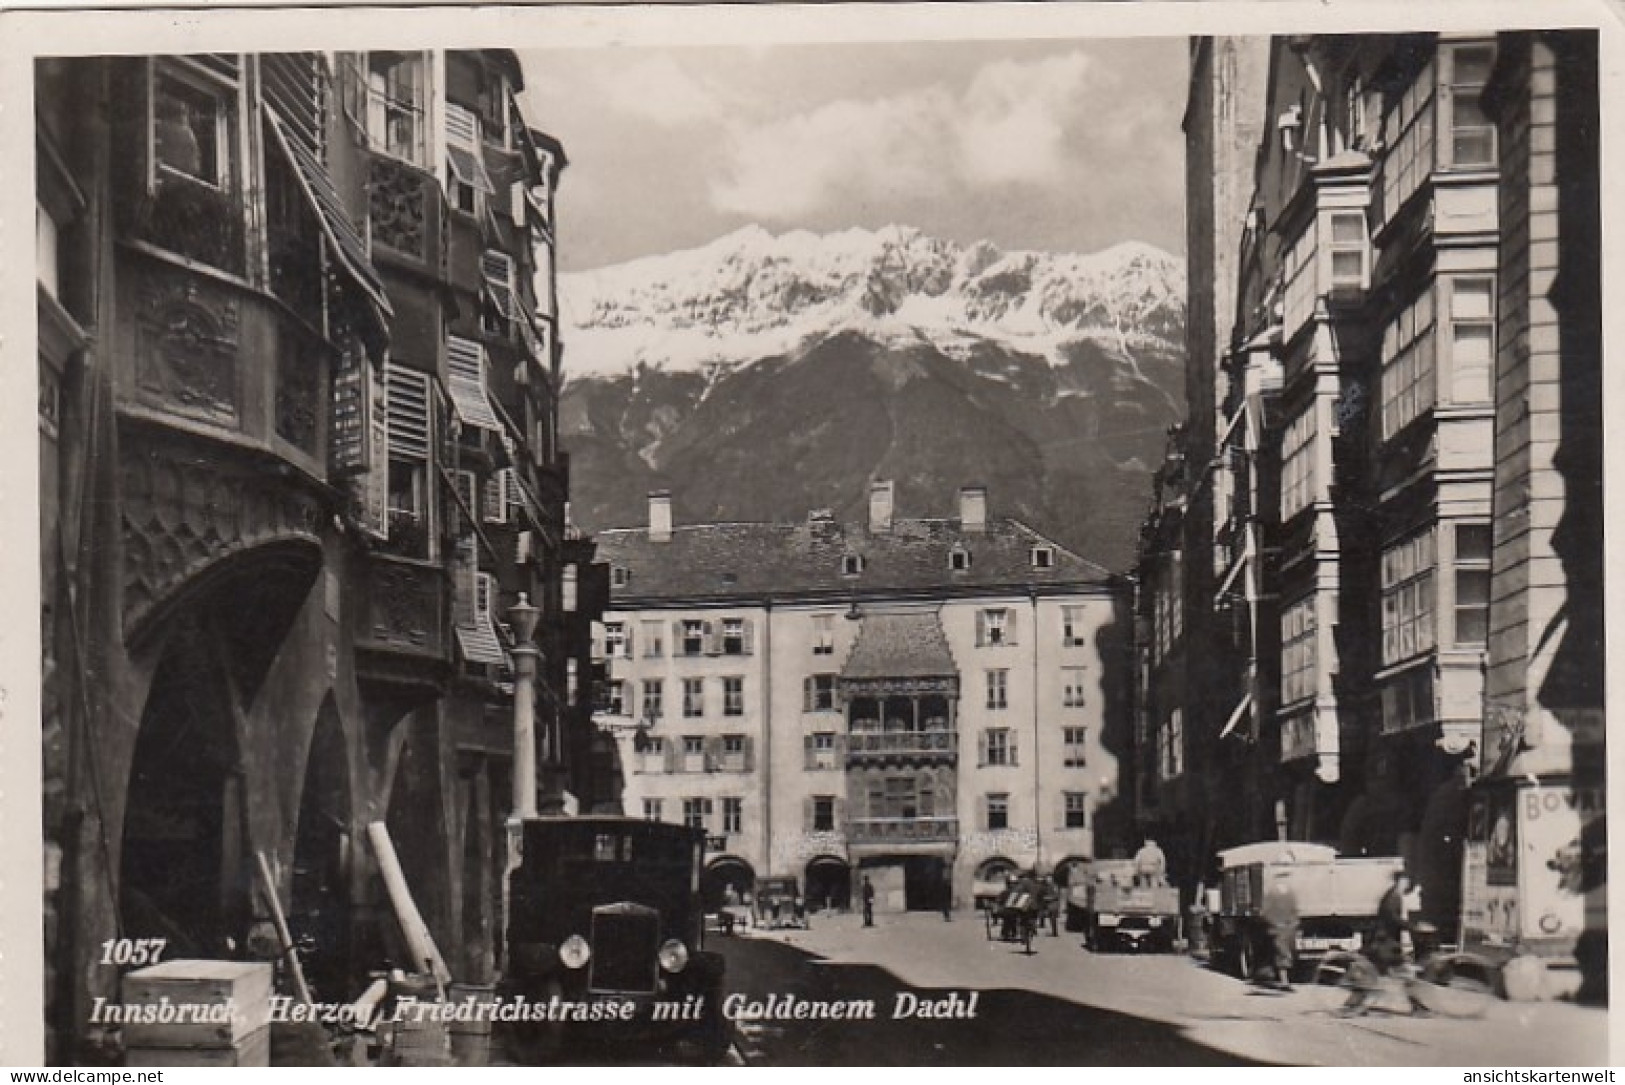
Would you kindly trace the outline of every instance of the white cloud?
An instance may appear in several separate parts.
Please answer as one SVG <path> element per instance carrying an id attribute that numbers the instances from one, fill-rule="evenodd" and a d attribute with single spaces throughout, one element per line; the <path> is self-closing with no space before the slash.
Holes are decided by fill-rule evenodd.
<path id="1" fill-rule="evenodd" d="M 724 111 L 724 104 L 718 94 L 705 82 L 691 75 L 669 55 L 662 54 L 639 60 L 604 80 L 606 98 L 611 105 L 625 113 L 669 124 L 686 124 L 718 119 Z"/>
<path id="2" fill-rule="evenodd" d="M 1021 185 L 1053 186 L 1063 183 L 1079 149 L 1069 132 L 1091 105 L 1085 94 L 1090 61 L 1079 52 L 1032 62 L 999 61 L 982 66 L 960 94 L 938 85 L 870 100 L 841 99 L 790 117 L 730 126 L 722 178 L 711 185 L 712 204 L 719 210 L 770 220 L 793 220 L 843 201 L 887 201 L 896 194 L 931 195 L 957 190 L 989 190 Z"/>

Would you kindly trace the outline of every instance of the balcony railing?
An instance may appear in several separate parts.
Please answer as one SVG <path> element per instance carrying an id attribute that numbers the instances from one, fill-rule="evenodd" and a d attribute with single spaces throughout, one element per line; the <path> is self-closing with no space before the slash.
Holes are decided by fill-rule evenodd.
<path id="1" fill-rule="evenodd" d="M 958 731 L 949 730 L 913 731 L 869 731 L 855 730 L 847 736 L 848 757 L 899 755 L 916 756 L 956 756 L 958 747 Z"/>
<path id="2" fill-rule="evenodd" d="M 954 842 L 958 837 L 958 819 L 954 817 L 927 817 L 923 818 L 873 818 L 851 819 L 847 825 L 848 842 L 855 845 L 870 844 L 936 843 Z"/>

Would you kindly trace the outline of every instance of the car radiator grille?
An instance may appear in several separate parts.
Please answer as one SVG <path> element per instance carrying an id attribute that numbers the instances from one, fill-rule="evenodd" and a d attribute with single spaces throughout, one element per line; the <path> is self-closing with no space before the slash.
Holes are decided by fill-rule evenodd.
<path id="1" fill-rule="evenodd" d="M 595 991 L 655 993 L 658 967 L 659 931 L 658 914 L 644 913 L 600 913 L 593 916 L 590 988 Z"/>

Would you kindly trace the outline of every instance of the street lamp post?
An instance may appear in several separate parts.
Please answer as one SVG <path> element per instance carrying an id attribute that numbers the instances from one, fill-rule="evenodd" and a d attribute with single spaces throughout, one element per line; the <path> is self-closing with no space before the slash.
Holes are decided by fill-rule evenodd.
<path id="1" fill-rule="evenodd" d="M 513 783 L 512 817 L 518 821 L 537 816 L 535 701 L 535 683 L 539 650 L 532 640 L 538 621 L 539 609 L 529 603 L 526 593 L 521 593 L 517 603 L 508 611 L 516 639 L 512 651 L 515 673 L 514 702 Z"/>
<path id="2" fill-rule="evenodd" d="M 537 817 L 536 790 L 535 682 L 539 650 L 532 641 L 539 617 L 539 609 L 529 603 L 526 593 L 519 593 L 518 602 L 508 611 L 515 642 L 511 650 L 514 663 L 514 721 L 511 812 L 507 821 L 507 853 L 501 888 L 500 930 L 496 952 L 499 968 L 505 970 L 508 965 L 506 957 L 511 904 L 510 887 L 512 874 L 520 866 L 524 820 Z"/>

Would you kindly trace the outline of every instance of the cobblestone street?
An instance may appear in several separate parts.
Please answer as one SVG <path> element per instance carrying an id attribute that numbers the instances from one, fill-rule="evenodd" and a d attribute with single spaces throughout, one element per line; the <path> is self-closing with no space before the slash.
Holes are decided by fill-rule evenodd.
<path id="1" fill-rule="evenodd" d="M 1075 934 L 1041 935 L 1030 958 L 1016 945 L 987 941 L 980 915 L 961 912 L 948 924 L 932 912 L 881 916 L 871 931 L 855 916 L 815 917 L 811 931 L 752 932 L 713 941 L 729 958 L 730 990 L 757 1000 L 775 993 L 809 999 L 873 999 L 874 1021 L 745 1021 L 740 1024 L 744 1056 L 757 1064 L 940 1064 L 1033 1061 L 1045 1063 L 1235 1064 L 1249 1062 L 1333 1065 L 1593 1065 L 1608 1059 L 1606 1011 L 1563 1003 L 1516 1004 L 1494 1000 L 1480 1019 L 1415 1018 L 1376 1013 L 1353 1021 L 1333 1016 L 1344 992 L 1300 986 L 1289 994 L 1264 993 L 1185 956 L 1091 956 Z M 941 998 L 951 991 L 981 991 L 975 1021 L 892 1020 L 896 993 Z"/>

